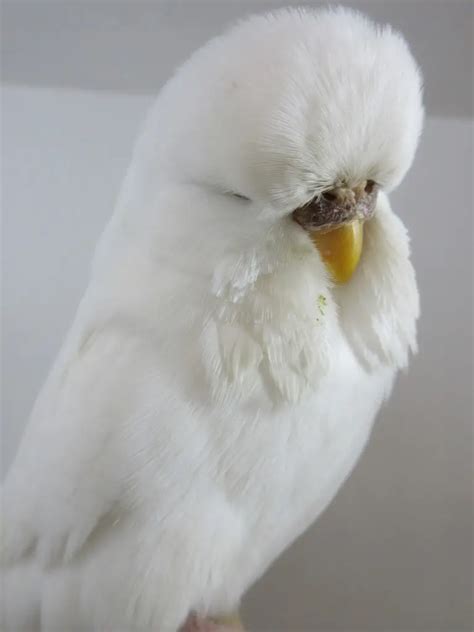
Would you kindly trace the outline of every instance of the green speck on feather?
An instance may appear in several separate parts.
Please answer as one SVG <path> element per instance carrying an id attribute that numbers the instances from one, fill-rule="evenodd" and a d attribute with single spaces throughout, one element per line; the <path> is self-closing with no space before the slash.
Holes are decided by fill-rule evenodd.
<path id="1" fill-rule="evenodd" d="M 323 294 L 319 294 L 317 301 L 318 309 L 321 315 L 324 316 L 324 310 L 327 305 L 327 299 Z"/>

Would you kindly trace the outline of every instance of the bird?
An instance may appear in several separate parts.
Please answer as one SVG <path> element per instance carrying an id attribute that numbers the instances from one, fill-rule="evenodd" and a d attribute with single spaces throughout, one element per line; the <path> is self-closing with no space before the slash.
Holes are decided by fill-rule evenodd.
<path id="1" fill-rule="evenodd" d="M 1 555 L 4 630 L 178 630 L 190 620 L 218 620 L 237 613 L 244 593 L 321 514 L 351 473 L 369 439 L 377 413 L 392 391 L 396 376 L 416 351 L 419 298 L 407 231 L 388 199 L 412 165 L 423 124 L 422 74 L 403 36 L 389 25 L 378 25 L 362 13 L 339 7 L 320 9 L 285 9 L 246 17 L 200 47 L 164 84 L 141 129 L 112 214 L 94 252 L 89 281 L 68 334 L 37 399 L 17 453 L 2 488 Z"/>

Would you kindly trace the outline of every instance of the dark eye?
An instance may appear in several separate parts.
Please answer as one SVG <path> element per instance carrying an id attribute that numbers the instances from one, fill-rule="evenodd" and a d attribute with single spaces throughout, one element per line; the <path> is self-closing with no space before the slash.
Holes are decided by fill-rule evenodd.
<path id="1" fill-rule="evenodd" d="M 367 180 L 366 186 L 365 187 L 365 191 L 367 194 L 371 194 L 376 186 L 376 183 L 372 180 Z"/>
<path id="2" fill-rule="evenodd" d="M 250 198 L 242 194 L 235 192 L 230 192 L 229 195 L 231 195 L 231 196 L 244 201 L 250 201 Z"/>

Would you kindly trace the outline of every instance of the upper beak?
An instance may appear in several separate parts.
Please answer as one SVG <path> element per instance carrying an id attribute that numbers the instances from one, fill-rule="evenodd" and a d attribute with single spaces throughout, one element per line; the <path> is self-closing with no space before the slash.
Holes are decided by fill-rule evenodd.
<path id="1" fill-rule="evenodd" d="M 353 188 L 343 187 L 338 187 L 324 193 L 293 212 L 293 219 L 307 230 L 313 242 L 316 246 L 334 282 L 339 283 L 344 283 L 350 280 L 360 261 L 363 245 L 363 221 L 371 217 L 375 210 L 377 195 L 377 186 L 369 180 Z"/>
<path id="2" fill-rule="evenodd" d="M 314 198 L 306 204 L 293 211 L 293 219 L 304 228 L 311 231 L 329 228 L 348 223 L 357 219 L 362 220 L 370 218 L 375 210 L 378 189 L 376 184 L 369 180 L 351 188 L 343 186 L 334 188 Z"/>

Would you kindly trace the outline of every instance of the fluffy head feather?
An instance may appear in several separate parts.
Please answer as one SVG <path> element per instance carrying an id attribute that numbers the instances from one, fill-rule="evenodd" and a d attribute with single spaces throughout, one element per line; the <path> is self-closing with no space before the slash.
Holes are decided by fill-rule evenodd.
<path id="1" fill-rule="evenodd" d="M 96 259 L 109 262 L 108 295 L 115 286 L 114 301 L 122 302 L 122 287 L 132 285 L 139 298 L 135 314 L 149 312 L 150 292 L 157 290 L 157 271 L 144 272 L 155 252 L 170 263 L 179 251 L 180 264 L 211 279 L 206 288 L 176 286 L 167 288 L 169 306 L 188 299 L 192 312 L 205 299 L 205 322 L 218 322 L 217 332 L 204 336 L 204 353 L 217 392 L 230 392 L 225 367 L 232 367 L 231 375 L 256 383 L 252 370 L 265 373 L 285 398 L 293 400 L 327 371 L 331 331 L 338 317 L 363 363 L 406 366 L 408 348 L 414 348 L 418 297 L 405 234 L 400 230 L 366 249 L 349 291 L 333 292 L 320 258 L 302 230 L 289 221 L 293 210 L 341 182 L 351 186 L 370 178 L 380 185 L 379 205 L 389 205 L 384 194 L 399 183 L 413 159 L 423 119 L 420 73 L 402 36 L 388 27 L 378 27 L 361 14 L 344 9 L 318 11 L 286 10 L 245 20 L 195 53 L 164 87 L 139 139 L 113 220 L 103 240 Z M 317 296 L 326 297 L 326 318 L 315 320 Z M 382 220 L 382 212 L 372 220 L 374 234 Z M 385 222 L 379 232 L 382 236 L 395 223 Z M 124 309 L 129 311 L 133 300 L 128 292 Z M 411 298 L 401 308 L 404 295 Z"/>
<path id="2" fill-rule="evenodd" d="M 243 195 L 262 205 L 287 213 L 315 195 L 343 179 L 349 184 L 366 179 L 373 179 L 388 191 L 398 184 L 412 162 L 423 118 L 420 74 L 403 37 L 388 26 L 378 27 L 361 14 L 341 8 L 322 11 L 284 10 L 244 21 L 222 36 L 214 39 L 192 56 L 164 88 L 138 149 L 146 164 L 151 188 L 159 172 L 180 182 L 192 182 Z"/>

